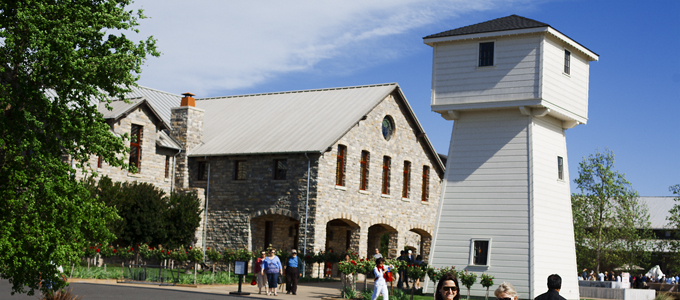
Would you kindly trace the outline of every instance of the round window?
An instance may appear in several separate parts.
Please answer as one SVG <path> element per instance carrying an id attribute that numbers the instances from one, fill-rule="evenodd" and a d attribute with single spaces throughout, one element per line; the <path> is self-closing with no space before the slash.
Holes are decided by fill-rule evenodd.
<path id="1" fill-rule="evenodd" d="M 394 122 L 391 116 L 387 115 L 389 116 L 385 116 L 382 122 L 382 133 L 385 139 L 389 141 L 391 138 L 394 132 Z"/>

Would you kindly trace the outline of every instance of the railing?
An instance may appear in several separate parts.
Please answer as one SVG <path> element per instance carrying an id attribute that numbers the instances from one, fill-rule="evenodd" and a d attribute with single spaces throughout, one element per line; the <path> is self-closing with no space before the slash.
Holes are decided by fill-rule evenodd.
<path id="1" fill-rule="evenodd" d="M 149 284 L 165 286 L 170 285 L 174 285 L 179 282 L 179 270 L 173 270 L 166 266 L 152 265 L 148 265 L 126 264 L 123 269 L 123 278 L 117 282 L 120 283 L 132 283 Z"/>

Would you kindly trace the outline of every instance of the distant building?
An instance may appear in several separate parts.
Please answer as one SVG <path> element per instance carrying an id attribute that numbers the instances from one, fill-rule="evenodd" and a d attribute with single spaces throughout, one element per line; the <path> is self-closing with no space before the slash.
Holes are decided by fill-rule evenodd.
<path id="1" fill-rule="evenodd" d="M 397 83 L 362 86 L 197 99 L 187 92 L 184 97 L 146 88 L 137 88 L 127 97 L 131 102 L 113 101 L 113 111 L 107 111 L 102 103 L 100 110 L 116 135 L 130 134 L 131 153 L 125 158 L 139 169 L 136 174 L 107 166 L 94 156 L 90 162 L 100 174 L 107 175 L 118 181 L 136 181 L 152 183 L 167 191 L 193 189 L 198 191 L 208 205 L 206 242 L 203 241 L 203 228 L 198 228 L 196 245 L 220 248 L 243 248 L 259 250 L 270 244 L 280 250 L 303 249 L 306 241 L 308 252 L 332 250 L 338 253 L 352 250 L 365 257 L 379 246 L 381 235 L 389 235 L 388 255 L 394 257 L 406 246 L 427 258 L 440 196 L 444 166 Z"/>

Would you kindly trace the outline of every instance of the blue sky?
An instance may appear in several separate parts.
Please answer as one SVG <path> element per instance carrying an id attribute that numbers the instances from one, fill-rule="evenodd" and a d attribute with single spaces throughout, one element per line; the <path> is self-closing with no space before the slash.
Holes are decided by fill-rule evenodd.
<path id="1" fill-rule="evenodd" d="M 134 6 L 143 8 L 150 18 L 141 22 L 141 34 L 154 36 L 163 55 L 147 61 L 139 84 L 173 93 L 192 92 L 202 97 L 335 87 L 392 82 L 399 83 L 437 151 L 447 153 L 453 123 L 430 111 L 430 97 L 432 58 L 431 48 L 422 42 L 423 36 L 514 14 L 530 18 L 548 24 L 600 55 L 600 61 L 590 63 L 589 122 L 567 131 L 569 171 L 571 180 L 578 176 L 578 162 L 598 149 L 610 148 L 616 155 L 616 167 L 642 196 L 669 196 L 668 186 L 680 183 L 680 117 L 680 1 L 528 1 L 458 0 L 444 1 L 404 0 L 380 1 L 336 1 L 332 3 L 313 1 L 231 1 L 138 1 Z M 572 192 L 578 191 L 572 180 Z"/>

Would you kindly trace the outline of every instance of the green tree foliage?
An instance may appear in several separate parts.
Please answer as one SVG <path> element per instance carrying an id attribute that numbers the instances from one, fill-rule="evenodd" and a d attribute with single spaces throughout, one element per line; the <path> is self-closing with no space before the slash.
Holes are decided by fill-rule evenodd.
<path id="1" fill-rule="evenodd" d="M 649 255 L 645 252 L 647 240 L 651 237 L 649 214 L 645 205 L 639 201 L 637 192 L 633 190 L 630 183 L 626 180 L 624 175 L 614 169 L 614 155 L 611 150 L 605 149 L 604 153 L 597 152 L 584 159 L 579 165 L 579 177 L 575 180 L 581 193 L 572 195 L 572 206 L 578 264 L 580 268 L 594 268 L 598 274 L 602 266 L 615 267 L 625 265 L 643 264 L 649 259 Z"/>
<path id="2" fill-rule="evenodd" d="M 671 226 L 675 229 L 674 234 L 676 238 L 680 239 L 680 184 L 676 184 L 668 188 L 672 193 L 678 197 L 674 199 L 676 202 L 669 212 L 669 216 L 667 218 Z M 672 240 L 669 245 L 672 251 L 670 251 L 670 258 L 671 262 L 669 265 L 671 272 L 675 274 L 680 273 L 680 240 Z"/>
<path id="3" fill-rule="evenodd" d="M 201 203 L 195 191 L 186 193 L 172 193 L 168 200 L 168 208 L 165 214 L 165 218 L 167 225 L 167 240 L 166 244 L 170 247 L 177 247 L 181 245 L 189 245 L 194 239 L 196 230 L 200 225 L 202 209 L 200 207 Z"/>
<path id="4" fill-rule="evenodd" d="M 145 244 L 155 247 L 162 245 L 172 248 L 191 244 L 196 231 L 200 224 L 200 200 L 195 192 L 181 193 L 174 193 L 169 197 L 160 189 L 148 183 L 128 182 L 122 183 L 113 181 L 104 175 L 97 183 L 90 179 L 87 184 L 92 194 L 96 196 L 108 206 L 116 209 L 121 218 L 108 223 L 110 230 L 115 233 L 118 238 L 115 243 L 135 246 Z"/>
<path id="5" fill-rule="evenodd" d="M 52 281 L 55 289 L 66 285 L 59 279 L 57 267 L 79 260 L 87 240 L 105 243 L 114 237 L 106 226 L 116 218 L 115 211 L 91 197 L 83 185 L 73 178 L 74 172 L 64 158 L 70 156 L 79 168 L 93 154 L 98 154 L 111 166 L 124 166 L 123 155 L 126 148 L 120 138 L 113 135 L 97 111 L 96 102 L 107 100 L 109 95 L 122 95 L 135 84 L 147 55 L 158 55 L 153 37 L 138 43 L 130 41 L 124 33 L 134 31 L 143 13 L 124 9 L 131 0 L 78 0 L 68 1 L 15 0 L 0 2 L 0 185 L 0 276 L 11 281 L 13 292 L 33 294 L 41 278 Z"/>

